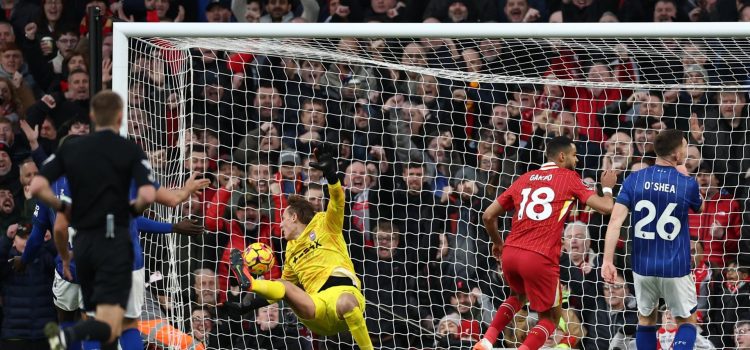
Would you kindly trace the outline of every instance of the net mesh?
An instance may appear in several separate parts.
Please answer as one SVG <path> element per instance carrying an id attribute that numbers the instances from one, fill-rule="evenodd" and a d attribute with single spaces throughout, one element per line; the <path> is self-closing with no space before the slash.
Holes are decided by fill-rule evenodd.
<path id="1" fill-rule="evenodd" d="M 699 320 L 705 347 L 733 347 L 735 322 L 750 317 L 750 303 L 743 219 L 748 183 L 747 109 L 748 43 L 747 38 L 615 39 L 314 39 L 196 38 L 131 38 L 129 48 L 128 132 L 144 147 L 163 186 L 180 187 L 192 172 L 211 179 L 213 185 L 174 210 L 156 206 L 153 215 L 163 220 L 198 219 L 207 228 L 203 237 L 143 236 L 149 280 L 146 319 L 161 319 L 210 348 L 303 348 L 313 343 L 320 348 L 350 348 L 352 341 L 348 334 L 326 337 L 308 332 L 284 303 L 237 317 L 217 304 L 254 298 L 251 293 L 240 292 L 227 270 L 228 249 L 260 241 L 271 244 L 283 268 L 285 243 L 280 230 L 281 215 L 290 194 L 304 195 L 321 211 L 327 201 L 322 174 L 308 166 L 312 143 L 323 140 L 339 146 L 339 168 L 347 196 L 344 235 L 356 271 L 363 284 L 367 325 L 376 348 L 438 348 L 473 345 L 481 336 L 509 291 L 500 266 L 491 256 L 489 240 L 481 220 L 484 210 L 517 176 L 544 164 L 544 142 L 553 135 L 574 138 L 580 159 L 576 168 L 586 182 L 597 182 L 602 170 L 618 170 L 620 181 L 631 172 L 654 164 L 653 138 L 660 129 L 678 128 L 690 139 L 687 166 L 709 198 L 706 213 L 691 215 L 690 232 L 695 238 L 694 276 L 699 294 Z M 564 344 L 585 349 L 632 348 L 637 317 L 628 253 L 632 242 L 624 228 L 615 261 L 622 270 L 626 289 L 604 284 L 599 277 L 607 218 L 578 204 L 563 235 L 561 266 L 564 318 L 546 345 Z M 518 347 L 538 316 L 526 307 L 504 332 L 496 347 Z M 164 347 L 180 343 L 180 332 L 148 342 Z M 666 316 L 659 325 L 672 331 L 675 322 Z M 509 217 L 499 221 L 501 233 L 510 231 Z M 264 278 L 279 278 L 280 270 L 275 268 Z"/>

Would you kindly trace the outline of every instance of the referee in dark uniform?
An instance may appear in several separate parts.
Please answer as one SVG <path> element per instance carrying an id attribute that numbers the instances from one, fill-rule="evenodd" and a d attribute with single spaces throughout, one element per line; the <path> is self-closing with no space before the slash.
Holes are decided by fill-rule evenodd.
<path id="1" fill-rule="evenodd" d="M 62 331 L 53 323 L 46 328 L 52 350 L 64 349 L 70 342 L 89 339 L 101 341 L 102 349 L 116 349 L 132 281 L 133 251 L 129 230 L 131 216 L 140 215 L 156 198 L 152 171 L 145 154 L 139 146 L 117 134 L 122 121 L 123 100 L 113 91 L 102 91 L 91 99 L 91 116 L 95 125 L 96 133 L 67 142 L 46 160 L 40 174 L 34 178 L 30 186 L 32 195 L 67 217 L 77 232 L 73 240 L 73 251 L 84 304 L 86 311 L 95 311 L 95 319 L 86 320 Z M 62 175 L 66 175 L 70 186 L 72 204 L 58 200 L 48 185 Z M 132 202 L 128 201 L 131 179 L 135 180 L 138 190 L 137 199 Z"/>

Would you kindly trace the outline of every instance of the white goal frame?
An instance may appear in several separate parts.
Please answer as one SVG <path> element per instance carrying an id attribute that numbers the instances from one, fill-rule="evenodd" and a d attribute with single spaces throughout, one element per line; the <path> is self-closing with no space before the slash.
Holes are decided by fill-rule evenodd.
<path id="1" fill-rule="evenodd" d="M 546 39 L 569 38 L 577 39 L 594 38 L 737 38 L 750 39 L 750 22 L 650 23 L 465 23 L 458 24 L 438 23 L 291 23 L 287 24 L 267 23 L 146 23 L 116 22 L 113 27 L 112 78 L 112 89 L 127 101 L 128 91 L 129 64 L 128 59 L 130 38 L 271 38 L 405 38 L 500 39 L 509 38 L 528 39 L 533 38 Z M 125 137 L 128 132 L 128 102 L 123 105 L 123 118 L 120 132 Z"/>
<path id="2" fill-rule="evenodd" d="M 128 91 L 128 63 L 129 37 L 220 37 L 241 38 L 245 37 L 260 38 L 331 38 L 354 37 L 362 38 L 373 37 L 402 38 L 455 38 L 459 39 L 482 38 L 645 38 L 671 38 L 710 37 L 715 38 L 750 37 L 750 22 L 648 23 L 596 23 L 594 30 L 591 23 L 462 23 L 458 24 L 440 23 L 400 23 L 396 24 L 372 23 L 291 23 L 287 24 L 269 23 L 154 23 L 116 22 L 113 26 L 113 45 L 112 90 L 126 98 Z M 127 135 L 127 102 L 124 106 L 121 134 Z"/>

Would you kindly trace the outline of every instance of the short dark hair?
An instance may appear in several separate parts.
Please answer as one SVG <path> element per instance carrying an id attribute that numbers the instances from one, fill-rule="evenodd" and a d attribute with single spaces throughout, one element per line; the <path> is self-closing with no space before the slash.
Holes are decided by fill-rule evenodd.
<path id="1" fill-rule="evenodd" d="M 409 162 L 404 169 L 405 170 L 416 168 L 420 168 L 424 170 L 425 166 L 423 163 L 411 162 Z"/>
<path id="2" fill-rule="evenodd" d="M 377 231 L 389 232 L 394 233 L 398 233 L 398 230 L 391 220 L 383 219 L 382 219 L 377 222 L 377 228 L 376 226 Z"/>
<path id="3" fill-rule="evenodd" d="M 10 43 L 6 43 L 4 47 L 1 50 L 0 48 L 0 53 L 3 53 L 7 51 L 20 51 L 23 57 L 23 52 L 20 47 L 13 42 L 8 42 Z"/>
<path id="4" fill-rule="evenodd" d="M 572 140 L 566 137 L 562 136 L 558 136 L 549 140 L 546 145 L 546 149 L 545 153 L 548 159 L 552 159 L 561 152 L 566 152 L 570 149 L 573 144 Z"/>
<path id="5" fill-rule="evenodd" d="M 301 222 L 306 225 L 311 222 L 316 213 L 313 205 L 307 200 L 303 197 L 299 195 L 291 195 L 288 199 L 288 205 L 286 209 L 292 214 L 296 214 Z"/>
<path id="6" fill-rule="evenodd" d="M 195 153 L 206 153 L 206 148 L 204 145 L 200 144 L 192 144 L 190 147 L 190 154 Z"/>
<path id="7" fill-rule="evenodd" d="M 669 3 L 673 4 L 676 8 L 678 5 L 676 0 L 658 0 L 655 2 Z"/>
<path id="8" fill-rule="evenodd" d="M 307 104 L 314 105 L 318 105 L 322 107 L 325 113 L 326 109 L 326 105 L 324 101 L 320 99 L 316 98 L 305 98 L 300 105 L 300 109 L 304 111 L 304 106 L 309 105 Z"/>
<path id="9" fill-rule="evenodd" d="M 118 94 L 110 90 L 103 90 L 96 94 L 91 101 L 91 110 L 95 124 L 98 126 L 115 126 L 116 120 L 118 116 L 123 110 L 123 100 Z M 71 76 L 77 72 L 71 72 Z"/>
<path id="10" fill-rule="evenodd" d="M 307 184 L 307 188 L 305 193 L 309 192 L 311 190 L 318 190 L 322 191 L 324 190 L 322 185 L 314 182 L 311 182 Z"/>
<path id="11" fill-rule="evenodd" d="M 738 320 L 735 324 L 735 328 L 737 328 L 743 326 L 750 326 L 750 320 L 748 319 L 741 319 L 743 320 Z"/>
<path id="12" fill-rule="evenodd" d="M 649 96 L 651 96 L 659 98 L 659 100 L 663 102 L 664 100 L 664 95 L 662 91 L 656 90 L 649 90 L 648 93 Z"/>
<path id="13" fill-rule="evenodd" d="M 82 69 L 77 69 L 70 72 L 69 71 L 68 77 L 71 77 L 76 74 L 84 74 L 88 76 L 89 76 L 88 72 Z"/>
<path id="14" fill-rule="evenodd" d="M 63 35 L 72 35 L 80 39 L 80 34 L 78 30 L 71 25 L 68 25 L 58 31 L 54 34 L 54 38 L 55 40 L 59 40 Z"/>
<path id="15" fill-rule="evenodd" d="M 668 129 L 660 132 L 656 137 L 654 141 L 654 150 L 657 156 L 662 157 L 669 156 L 682 145 L 684 138 L 683 132 L 679 130 L 675 129 Z"/>
<path id="16" fill-rule="evenodd" d="M 23 239 L 28 239 L 32 230 L 32 225 L 30 222 L 22 221 L 23 222 L 19 222 L 17 227 L 16 236 Z"/>

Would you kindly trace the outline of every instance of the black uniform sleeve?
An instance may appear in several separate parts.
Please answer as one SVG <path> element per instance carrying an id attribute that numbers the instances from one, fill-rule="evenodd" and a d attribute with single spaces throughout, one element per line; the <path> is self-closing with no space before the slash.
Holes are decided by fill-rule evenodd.
<path id="1" fill-rule="evenodd" d="M 40 175 L 44 176 L 51 184 L 55 181 L 60 177 L 65 174 L 64 161 L 63 162 L 64 153 L 67 148 L 63 145 L 60 149 L 49 157 L 43 162 L 42 167 L 40 171 Z"/>
<path id="2" fill-rule="evenodd" d="M 131 175 L 135 182 L 137 188 L 146 185 L 152 185 L 155 181 L 151 165 L 142 149 L 134 143 L 132 148 L 134 153 L 133 162 L 131 166 Z"/>

